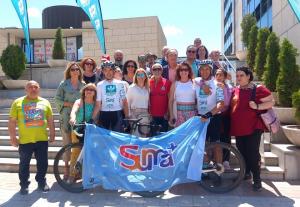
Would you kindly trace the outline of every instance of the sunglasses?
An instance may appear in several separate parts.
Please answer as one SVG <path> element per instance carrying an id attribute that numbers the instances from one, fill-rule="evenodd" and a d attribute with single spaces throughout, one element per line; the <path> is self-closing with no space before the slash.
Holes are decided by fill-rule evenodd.
<path id="1" fill-rule="evenodd" d="M 85 63 L 85 65 L 91 66 L 95 65 L 92 63 Z"/>
<path id="2" fill-rule="evenodd" d="M 145 74 L 143 73 L 138 73 L 136 74 L 137 78 L 144 78 L 145 76 Z"/>
<path id="3" fill-rule="evenodd" d="M 190 70 L 187 68 L 183 68 L 178 70 L 181 72 L 183 71 L 187 72 Z"/>
<path id="4" fill-rule="evenodd" d="M 155 71 L 161 71 L 163 69 L 159 68 L 154 68 L 152 69 L 155 73 Z"/>
<path id="5" fill-rule="evenodd" d="M 96 91 L 94 89 L 90 88 L 86 88 L 85 91 Z"/>
<path id="6" fill-rule="evenodd" d="M 127 68 L 135 68 L 135 66 L 133 65 L 127 65 Z"/>
<path id="7" fill-rule="evenodd" d="M 196 53 L 196 51 L 194 50 L 189 50 L 186 52 L 191 53 Z"/>
<path id="8" fill-rule="evenodd" d="M 75 71 L 79 71 L 81 69 L 77 68 L 71 68 L 70 71 L 75 72 Z"/>

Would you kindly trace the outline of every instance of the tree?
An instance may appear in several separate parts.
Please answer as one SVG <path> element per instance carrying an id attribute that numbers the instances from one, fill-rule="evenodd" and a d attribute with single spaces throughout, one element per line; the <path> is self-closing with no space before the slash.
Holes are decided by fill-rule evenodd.
<path id="1" fill-rule="evenodd" d="M 253 70 L 255 63 L 255 57 L 256 53 L 255 51 L 257 44 L 257 39 L 258 27 L 255 25 L 254 24 L 251 28 L 249 35 L 248 47 L 247 54 L 247 63 L 249 67 L 249 68 Z"/>
<path id="2" fill-rule="evenodd" d="M 267 88 L 272 91 L 276 91 L 276 82 L 278 75 L 280 67 L 280 64 L 278 58 L 280 50 L 279 39 L 274 32 L 271 32 L 271 33 L 268 38 L 266 45 L 267 54 L 267 58 L 265 68 L 265 70 L 263 74 L 263 81 Z"/>
<path id="3" fill-rule="evenodd" d="M 10 77 L 11 79 L 16 80 L 20 77 L 25 69 L 25 65 L 26 61 L 25 55 L 21 48 L 17 45 L 9 45 L 3 52 L 1 58 L 0 57 L 0 61 L 2 68 L 2 69 L 6 76 Z"/>
<path id="4" fill-rule="evenodd" d="M 264 65 L 265 67 L 267 53 L 266 48 L 266 42 L 270 33 L 269 29 L 267 28 L 262 28 L 258 30 L 257 43 L 257 45 L 255 53 L 256 53 L 255 60 L 255 66 L 254 68 L 257 76 L 259 80 L 261 80 L 264 70 Z"/>
<path id="5" fill-rule="evenodd" d="M 242 40 L 243 44 L 244 42 L 245 47 L 249 48 L 248 47 L 248 45 L 249 35 L 250 31 L 253 25 L 256 25 L 256 19 L 253 15 L 249 14 L 248 14 L 244 16 L 241 23 L 242 33 L 241 32 Z"/>
<path id="6" fill-rule="evenodd" d="M 296 110 L 295 117 L 298 122 L 300 122 L 300 90 L 297 90 L 299 91 L 293 93 L 292 98 L 292 104 L 293 106 Z"/>
<path id="7" fill-rule="evenodd" d="M 296 57 L 298 56 L 297 49 L 285 38 L 282 43 L 280 50 L 279 57 L 280 68 L 278 77 L 276 83 L 276 87 L 278 94 L 279 102 L 281 106 L 290 107 L 292 106 L 292 94 L 297 91 L 300 87 L 300 76 L 299 67 L 296 63 Z"/>
<path id="8" fill-rule="evenodd" d="M 52 54 L 52 58 L 55 59 L 64 59 L 65 55 L 65 51 L 63 46 L 62 37 L 62 31 L 60 27 L 59 27 L 56 32 L 55 38 L 54 47 Z"/>

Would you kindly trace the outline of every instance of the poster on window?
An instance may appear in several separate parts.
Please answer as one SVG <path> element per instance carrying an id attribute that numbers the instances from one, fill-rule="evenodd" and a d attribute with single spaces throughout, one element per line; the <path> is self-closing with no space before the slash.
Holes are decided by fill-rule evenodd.
<path id="1" fill-rule="evenodd" d="M 37 63 L 45 63 L 46 59 L 45 61 L 45 44 L 44 40 L 34 40 L 34 62 Z"/>
<path id="2" fill-rule="evenodd" d="M 46 61 L 50 59 L 52 59 L 52 53 L 54 45 L 54 39 L 46 39 L 45 42 L 46 58 Z"/>
<path id="3" fill-rule="evenodd" d="M 76 37 L 69 37 L 71 38 L 67 38 L 67 45 L 66 54 L 67 60 L 72 61 L 76 61 L 77 59 L 77 54 L 76 49 L 77 51 L 76 42 Z"/>

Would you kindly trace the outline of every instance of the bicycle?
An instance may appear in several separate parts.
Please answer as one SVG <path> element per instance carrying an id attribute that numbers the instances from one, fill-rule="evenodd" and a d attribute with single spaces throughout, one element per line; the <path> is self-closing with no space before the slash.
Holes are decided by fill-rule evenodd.
<path id="1" fill-rule="evenodd" d="M 235 147 L 221 142 L 214 143 L 206 143 L 204 155 L 204 164 L 202 170 L 202 179 L 199 184 L 205 189 L 214 193 L 222 193 L 230 191 L 236 188 L 243 180 L 245 173 L 245 163 L 243 157 Z M 54 174 L 58 184 L 66 190 L 73 193 L 79 193 L 84 191 L 82 184 L 82 179 L 81 175 L 82 171 L 82 159 L 83 151 L 82 153 L 83 142 L 65 145 L 57 154 L 54 161 Z M 137 129 L 140 134 L 147 137 L 154 136 L 159 133 L 160 126 L 152 124 L 148 124 L 140 123 L 141 119 L 126 119 L 126 121 L 130 122 L 130 134 L 133 134 Z M 75 150 L 81 150 L 81 152 L 76 160 L 76 163 L 70 167 L 70 172 L 73 172 L 76 176 L 75 182 L 70 183 L 63 179 L 64 165 L 63 157 Z M 225 169 L 222 164 L 217 164 L 214 152 L 215 148 L 224 153 L 229 153 L 230 160 L 230 169 Z M 137 192 L 132 192 L 144 197 L 155 197 L 163 193 L 163 191 L 141 191 Z M 75 126 L 75 128 L 83 125 L 80 124 Z M 77 136 L 84 136 L 81 134 L 77 134 Z"/>

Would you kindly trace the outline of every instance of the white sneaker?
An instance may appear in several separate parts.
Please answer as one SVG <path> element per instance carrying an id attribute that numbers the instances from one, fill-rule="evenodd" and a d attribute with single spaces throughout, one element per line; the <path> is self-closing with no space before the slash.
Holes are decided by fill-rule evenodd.
<path id="1" fill-rule="evenodd" d="M 224 161 L 223 164 L 225 170 L 230 170 L 230 168 L 231 170 L 230 165 L 228 161 Z"/>

